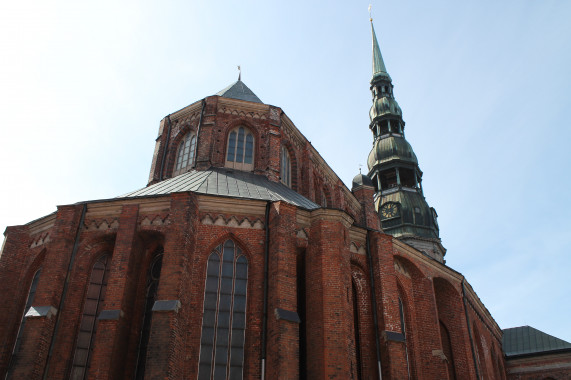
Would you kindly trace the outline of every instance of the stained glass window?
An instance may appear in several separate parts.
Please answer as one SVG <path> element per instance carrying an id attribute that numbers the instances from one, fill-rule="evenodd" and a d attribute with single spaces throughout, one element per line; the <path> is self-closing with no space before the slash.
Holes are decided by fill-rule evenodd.
<path id="1" fill-rule="evenodd" d="M 243 380 L 244 345 L 246 321 L 246 304 L 248 264 L 246 258 L 232 240 L 227 240 L 224 244 L 220 245 L 210 254 L 207 264 L 200 354 L 198 380 Z"/>

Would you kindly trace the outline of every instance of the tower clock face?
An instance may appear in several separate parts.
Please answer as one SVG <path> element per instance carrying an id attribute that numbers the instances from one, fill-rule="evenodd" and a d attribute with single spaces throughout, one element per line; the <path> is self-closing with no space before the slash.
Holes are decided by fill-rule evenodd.
<path id="1" fill-rule="evenodd" d="M 396 203 L 387 203 L 382 206 L 381 210 L 381 214 L 383 218 L 387 219 L 395 217 L 398 215 L 398 207 Z"/>

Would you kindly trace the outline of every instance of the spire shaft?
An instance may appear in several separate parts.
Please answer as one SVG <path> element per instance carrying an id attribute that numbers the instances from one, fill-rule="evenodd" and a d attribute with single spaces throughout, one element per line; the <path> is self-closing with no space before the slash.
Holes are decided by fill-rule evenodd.
<path id="1" fill-rule="evenodd" d="M 379 77 L 385 78 L 386 79 L 391 80 L 390 76 L 387 71 L 385 66 L 379 46 L 373 24 L 371 19 L 372 37 L 373 63 L 373 80 Z"/>

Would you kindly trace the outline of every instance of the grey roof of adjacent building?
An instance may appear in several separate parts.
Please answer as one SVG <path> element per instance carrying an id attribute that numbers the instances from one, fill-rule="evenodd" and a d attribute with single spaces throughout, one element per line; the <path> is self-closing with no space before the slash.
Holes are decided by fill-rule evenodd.
<path id="1" fill-rule="evenodd" d="M 264 104 L 240 79 L 238 81 L 232 84 L 224 89 L 220 91 L 216 94 L 222 97 L 242 100 Z"/>
<path id="2" fill-rule="evenodd" d="M 503 331 L 502 347 L 507 357 L 512 356 L 538 353 L 546 353 L 550 351 L 555 351 L 565 349 L 571 349 L 571 343 L 555 337 L 529 326 L 518 327 L 505 329 Z"/>
<path id="3" fill-rule="evenodd" d="M 283 184 L 270 181 L 265 176 L 226 168 L 212 168 L 203 171 L 192 170 L 188 172 L 121 196 L 120 198 L 139 197 L 163 195 L 178 192 L 192 192 L 200 194 L 269 201 L 284 201 L 299 207 L 311 210 L 321 207 Z"/>

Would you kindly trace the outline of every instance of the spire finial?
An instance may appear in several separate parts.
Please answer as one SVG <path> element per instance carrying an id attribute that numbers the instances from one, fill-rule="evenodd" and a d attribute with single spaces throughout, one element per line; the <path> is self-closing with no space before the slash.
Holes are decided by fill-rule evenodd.
<path id="1" fill-rule="evenodd" d="M 369 4 L 368 9 L 370 20 L 371 24 L 372 22 L 373 21 L 371 12 L 372 6 L 373 5 Z"/>
<path id="2" fill-rule="evenodd" d="M 237 67 L 239 71 L 239 74 L 238 81 L 241 81 L 241 67 L 239 64 Z"/>
<path id="3" fill-rule="evenodd" d="M 390 76 L 387 71 L 383 60 L 379 46 L 374 28 L 371 17 L 372 39 L 373 61 L 373 80 L 376 78 L 382 78 L 390 81 L 391 80 Z"/>

